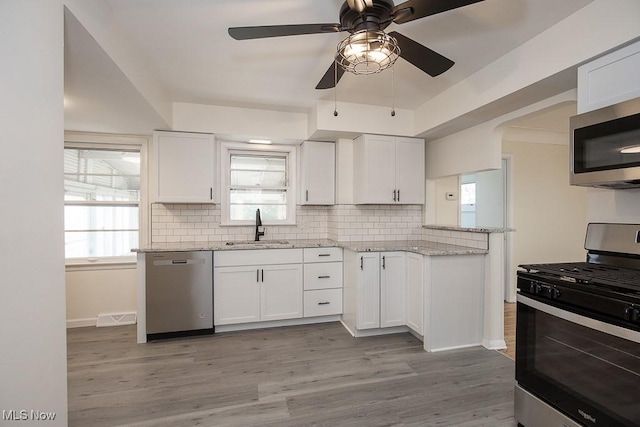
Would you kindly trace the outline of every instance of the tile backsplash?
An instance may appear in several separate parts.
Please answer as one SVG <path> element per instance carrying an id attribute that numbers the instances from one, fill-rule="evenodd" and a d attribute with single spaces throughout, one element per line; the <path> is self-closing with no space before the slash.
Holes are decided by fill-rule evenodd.
<path id="1" fill-rule="evenodd" d="M 484 249 L 488 248 L 488 235 L 484 233 L 431 229 L 422 227 L 423 205 L 336 205 L 332 206 L 296 206 L 297 225 L 288 226 L 265 226 L 266 233 L 262 240 L 317 239 L 330 239 L 338 242 L 361 241 L 382 241 L 423 240 Z M 245 241 L 254 239 L 255 226 L 220 226 L 221 212 L 219 206 L 208 204 L 157 204 L 151 204 L 151 229 L 152 243 L 203 242 Z"/>
<path id="2" fill-rule="evenodd" d="M 244 241 L 254 239 L 255 226 L 220 226 L 221 218 L 221 211 L 218 205 L 204 204 L 162 204 L 156 203 L 151 205 L 151 231 L 152 243 Z M 332 207 L 320 206 L 298 206 L 296 212 L 297 224 L 290 226 L 265 226 L 266 233 L 262 240 L 305 239 L 328 239 L 327 228 L 328 210 Z"/>
<path id="3" fill-rule="evenodd" d="M 422 235 L 422 205 L 395 206 L 391 205 L 335 205 L 333 206 L 298 206 L 296 212 L 297 225 L 291 226 L 266 226 L 265 240 L 302 239 L 330 239 L 341 242 L 350 241 L 373 241 L 420 240 Z M 151 227 L 152 243 L 241 241 L 254 239 L 254 226 L 220 226 L 221 212 L 219 206 L 207 204 L 157 204 L 151 204 Z"/>

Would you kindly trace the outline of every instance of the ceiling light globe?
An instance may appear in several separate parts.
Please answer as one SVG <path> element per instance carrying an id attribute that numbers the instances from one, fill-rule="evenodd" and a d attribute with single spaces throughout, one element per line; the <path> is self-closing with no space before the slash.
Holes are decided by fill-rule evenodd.
<path id="1" fill-rule="evenodd" d="M 337 48 L 336 61 L 344 70 L 359 75 L 364 75 L 378 73 L 392 66 L 400 55 L 400 49 L 396 39 L 388 35 L 382 31 L 361 30 L 351 34 L 339 43 Z"/>

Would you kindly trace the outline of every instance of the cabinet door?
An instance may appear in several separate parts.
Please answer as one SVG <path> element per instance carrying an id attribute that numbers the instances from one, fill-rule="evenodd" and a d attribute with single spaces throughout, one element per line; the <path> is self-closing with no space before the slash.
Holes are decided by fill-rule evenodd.
<path id="1" fill-rule="evenodd" d="M 406 324 L 418 334 L 423 335 L 423 315 L 424 311 L 423 292 L 424 284 L 423 271 L 424 259 L 423 255 L 412 253 L 406 253 L 406 275 L 405 279 L 406 293 Z"/>
<path id="2" fill-rule="evenodd" d="M 396 137 L 397 154 L 396 161 L 396 188 L 399 193 L 398 202 L 402 204 L 423 204 L 425 201 L 425 160 L 424 141 L 421 139 Z"/>
<path id="3" fill-rule="evenodd" d="M 186 203 L 213 203 L 217 196 L 215 186 L 215 145 L 214 136 L 210 134 L 167 132 L 154 132 L 153 155 L 154 159 L 153 188 L 152 194 L 155 202 Z"/>
<path id="4" fill-rule="evenodd" d="M 356 328 L 361 329 L 380 328 L 380 257 L 378 252 L 362 252 L 358 254 L 357 293 L 357 313 Z"/>
<path id="5" fill-rule="evenodd" d="M 300 193 L 299 200 L 301 205 L 331 205 L 335 204 L 335 144 L 325 142 L 305 141 L 301 147 L 301 169 L 300 174 L 301 178 Z"/>
<path id="6" fill-rule="evenodd" d="M 220 267 L 214 268 L 214 281 L 213 285 L 214 293 L 214 325 L 225 325 L 260 321 L 260 295 L 259 266 L 243 266 L 241 267 Z"/>
<path id="7" fill-rule="evenodd" d="M 391 137 L 372 135 L 363 135 L 354 140 L 354 200 L 356 204 L 393 204 L 396 187 L 395 179 L 396 175 L 396 151 L 395 138 Z"/>
<path id="8" fill-rule="evenodd" d="M 406 324 L 405 319 L 405 256 L 404 252 L 382 252 L 381 257 L 380 284 L 380 327 L 404 326 Z"/>
<path id="9" fill-rule="evenodd" d="M 261 320 L 264 321 L 299 318 L 303 318 L 303 272 L 301 264 L 286 264 L 284 265 L 276 265 L 262 266 L 260 271 L 261 303 Z"/>

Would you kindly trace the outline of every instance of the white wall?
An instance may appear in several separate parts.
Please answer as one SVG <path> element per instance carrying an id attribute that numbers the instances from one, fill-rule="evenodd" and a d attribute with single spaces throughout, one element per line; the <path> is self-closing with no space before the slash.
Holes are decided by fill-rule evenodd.
<path id="1" fill-rule="evenodd" d="M 68 268 L 66 275 L 66 303 L 67 327 L 95 326 L 98 314 L 109 314 L 129 312 L 136 312 L 136 268 L 135 264 L 127 268 L 97 269 L 84 270 L 72 267 Z"/>
<path id="2" fill-rule="evenodd" d="M 441 225 L 459 226 L 460 204 L 460 180 L 458 175 L 448 177 L 445 177 L 434 180 L 435 184 L 435 220 L 434 224 Z M 446 200 L 446 193 L 455 193 L 455 200 Z"/>
<path id="3" fill-rule="evenodd" d="M 308 116 L 304 113 L 287 112 L 267 110 L 184 103 L 173 103 L 173 131 L 206 132 L 225 135 L 233 135 L 253 137 L 273 138 L 284 142 L 288 139 L 300 141 L 307 139 L 308 135 Z"/>
<path id="4" fill-rule="evenodd" d="M 49 426 L 65 426 L 67 422 L 66 353 L 63 222 L 63 178 L 61 172 L 63 160 L 63 8 L 61 0 L 0 1 L 0 83 L 2 98 L 0 105 L 0 122 L 2 130 L 2 156 L 0 173 L 0 223 L 2 227 L 0 242 L 0 266 L 1 276 L 0 297 L 0 410 L 30 410 L 56 412 L 55 422 L 43 422 Z M 3 425 L 43 425 L 42 421 L 3 422 Z"/>
<path id="5" fill-rule="evenodd" d="M 486 171 L 475 174 L 476 178 L 476 227 L 505 227 L 504 208 L 504 192 L 503 169 Z"/>
<path id="6" fill-rule="evenodd" d="M 503 152 L 512 154 L 513 214 L 515 233 L 513 233 L 514 251 L 513 267 L 525 263 L 584 261 L 586 252 L 583 248 L 587 222 L 586 192 L 584 188 L 569 185 L 568 180 L 569 173 L 568 146 L 539 143 L 527 143 L 504 141 Z"/>
<path id="7" fill-rule="evenodd" d="M 486 106 L 511 94 L 591 59 L 604 52 L 640 37 L 640 26 L 637 21 L 640 14 L 640 2 L 636 0 L 594 0 L 593 2 L 476 73 L 426 102 L 415 111 L 415 135 L 446 125 L 450 121 Z M 540 91 L 546 90 L 549 97 L 553 92 L 553 87 L 539 87 Z"/>

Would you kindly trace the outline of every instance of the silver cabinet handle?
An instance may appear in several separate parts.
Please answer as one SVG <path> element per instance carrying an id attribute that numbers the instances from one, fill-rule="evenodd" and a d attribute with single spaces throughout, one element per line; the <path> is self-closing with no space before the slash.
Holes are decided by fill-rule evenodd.
<path id="1" fill-rule="evenodd" d="M 326 276 L 318 276 L 318 279 L 328 279 L 331 277 L 328 275 L 324 275 Z"/>
<path id="2" fill-rule="evenodd" d="M 327 305 L 331 303 L 327 301 L 326 301 L 322 302 L 319 302 L 318 305 Z"/>

